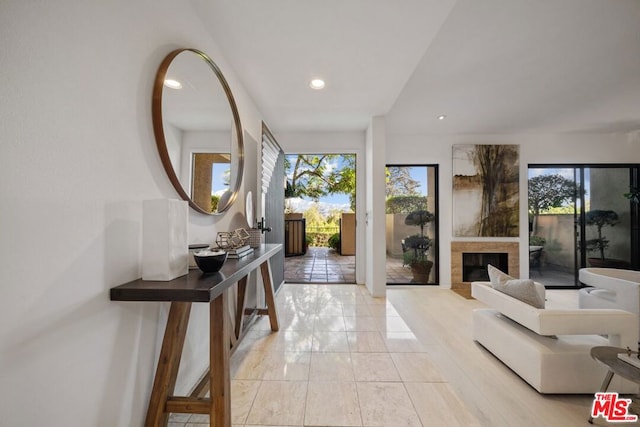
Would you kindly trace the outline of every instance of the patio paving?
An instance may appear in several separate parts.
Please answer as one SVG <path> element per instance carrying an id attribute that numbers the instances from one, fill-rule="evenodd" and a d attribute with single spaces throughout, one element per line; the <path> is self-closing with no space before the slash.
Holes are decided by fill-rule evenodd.
<path id="1" fill-rule="evenodd" d="M 285 257 L 284 268 L 285 283 L 355 283 L 355 256 L 342 256 L 332 249 L 324 247 L 309 247 L 304 256 Z M 402 260 L 387 257 L 387 283 L 410 283 L 412 274 L 408 268 L 402 266 Z"/>

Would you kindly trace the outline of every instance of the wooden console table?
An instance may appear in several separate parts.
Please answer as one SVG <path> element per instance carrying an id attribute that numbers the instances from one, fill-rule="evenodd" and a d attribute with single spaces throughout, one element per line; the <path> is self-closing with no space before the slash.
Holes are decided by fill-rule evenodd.
<path id="1" fill-rule="evenodd" d="M 116 301 L 169 301 L 171 304 L 145 422 L 146 427 L 167 426 L 169 413 L 189 413 L 210 414 L 210 426 L 231 427 L 230 379 L 229 360 L 231 349 L 242 337 L 245 312 L 247 280 L 249 273 L 260 268 L 266 299 L 266 308 L 256 310 L 256 314 L 269 316 L 272 331 L 279 329 L 269 259 L 282 249 L 282 244 L 263 244 L 251 254 L 241 259 L 228 259 L 218 273 L 204 275 L 198 270 L 192 270 L 186 275 L 170 281 L 144 281 L 140 279 L 110 289 L 110 299 Z M 210 303 L 210 339 L 209 369 L 190 396 L 173 396 L 188 323 L 192 302 Z M 235 327 L 233 331 L 230 319 L 228 289 L 238 282 L 238 295 L 236 305 Z M 211 392 L 209 398 L 204 397 L 207 391 Z"/>

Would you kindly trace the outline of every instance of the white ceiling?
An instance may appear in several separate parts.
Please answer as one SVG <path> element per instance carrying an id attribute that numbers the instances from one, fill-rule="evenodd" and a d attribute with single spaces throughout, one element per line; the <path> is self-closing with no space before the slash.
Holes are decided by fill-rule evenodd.
<path id="1" fill-rule="evenodd" d="M 273 132 L 300 131 L 364 130 L 373 115 L 387 115 L 387 127 L 391 132 L 458 133 L 601 132 L 626 132 L 640 129 L 640 0 L 305 0 L 194 0 L 207 27 L 263 114 Z M 324 91 L 313 91 L 307 86 L 310 79 L 317 76 L 328 81 Z M 447 120 L 436 120 L 439 114 L 447 114 Z"/>

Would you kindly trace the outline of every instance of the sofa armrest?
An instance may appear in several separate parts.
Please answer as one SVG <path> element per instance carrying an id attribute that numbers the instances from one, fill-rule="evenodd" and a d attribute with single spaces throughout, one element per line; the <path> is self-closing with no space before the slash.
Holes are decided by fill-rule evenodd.
<path id="1" fill-rule="evenodd" d="M 640 313 L 640 272 L 634 271 L 605 268 L 582 268 L 579 272 L 579 280 L 586 285 L 597 288 L 611 291 L 618 308 L 635 313 Z"/>
<path id="2" fill-rule="evenodd" d="M 596 334 L 609 336 L 610 345 L 634 348 L 638 337 L 638 317 L 634 314 L 626 311 L 615 309 L 571 309 L 567 310 L 553 309 L 539 310 L 538 323 L 530 326 L 534 328 L 528 326 L 531 330 L 541 335 L 585 335 Z"/>

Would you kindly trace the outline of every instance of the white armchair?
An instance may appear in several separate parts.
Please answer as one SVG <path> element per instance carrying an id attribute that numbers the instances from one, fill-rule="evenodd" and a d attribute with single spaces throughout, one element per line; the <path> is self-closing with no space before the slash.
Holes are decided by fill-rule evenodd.
<path id="1" fill-rule="evenodd" d="M 594 308 L 619 309 L 640 315 L 640 271 L 627 270 L 608 268 L 584 268 L 579 271 L 579 281 L 590 287 L 581 289 L 579 293 L 579 307 L 590 309 Z M 636 338 L 636 342 L 630 348 L 636 349 L 638 338 Z"/>

